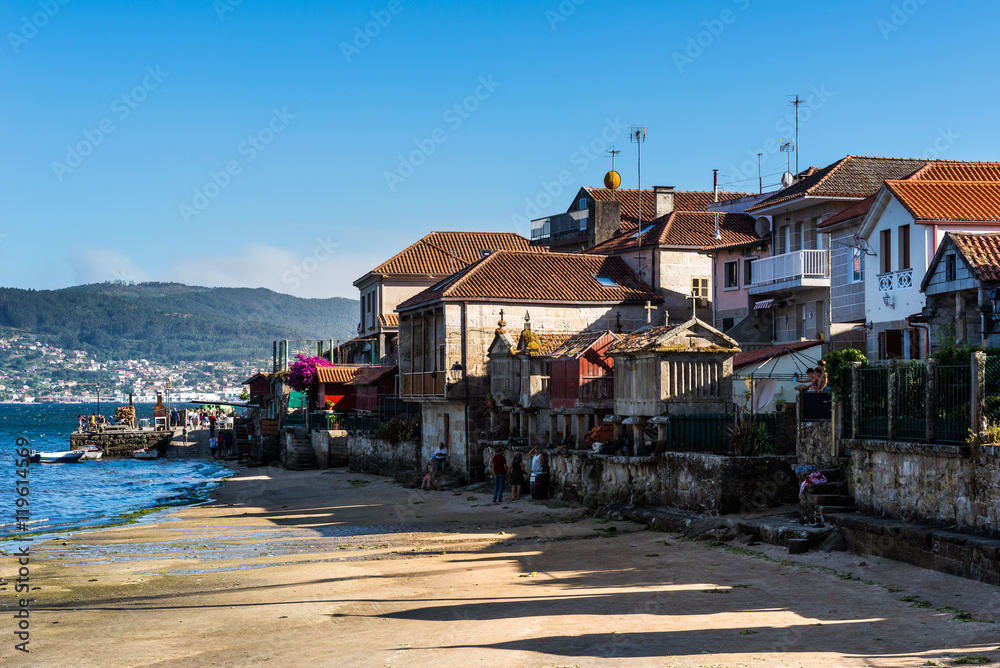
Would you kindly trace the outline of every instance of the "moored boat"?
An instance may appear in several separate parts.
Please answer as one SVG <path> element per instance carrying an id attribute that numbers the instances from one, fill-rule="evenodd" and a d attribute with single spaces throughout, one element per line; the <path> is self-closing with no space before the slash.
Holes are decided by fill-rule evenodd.
<path id="1" fill-rule="evenodd" d="M 158 458 L 158 451 L 155 449 L 151 449 L 146 448 L 133 451 L 132 456 L 133 458 L 141 460 L 152 460 Z"/>
<path id="2" fill-rule="evenodd" d="M 100 459 L 103 455 L 103 450 L 98 446 L 83 446 L 77 450 L 85 452 L 82 458 L 84 460 L 93 460 Z"/>
<path id="3" fill-rule="evenodd" d="M 79 449 L 74 451 L 56 452 L 44 452 L 38 453 L 40 463 L 75 463 L 81 460 L 85 453 Z"/>

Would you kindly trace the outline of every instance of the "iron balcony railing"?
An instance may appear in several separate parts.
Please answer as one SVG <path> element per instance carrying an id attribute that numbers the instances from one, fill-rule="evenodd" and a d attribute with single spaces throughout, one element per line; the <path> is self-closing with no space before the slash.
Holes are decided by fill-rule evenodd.
<path id="1" fill-rule="evenodd" d="M 900 270 L 900 271 L 884 273 L 878 275 L 878 288 L 879 292 L 886 292 L 914 287 L 913 278 L 913 269 Z"/>
<path id="2" fill-rule="evenodd" d="M 751 269 L 753 279 L 752 286 L 765 285 L 787 280 L 806 278 L 830 279 L 830 253 L 826 250 L 801 250 L 753 261 Z"/>
<path id="3" fill-rule="evenodd" d="M 587 231 L 589 222 L 589 210 L 584 209 L 537 219 L 531 221 L 531 241 L 552 238 L 556 239 L 566 237 L 577 236 Z"/>

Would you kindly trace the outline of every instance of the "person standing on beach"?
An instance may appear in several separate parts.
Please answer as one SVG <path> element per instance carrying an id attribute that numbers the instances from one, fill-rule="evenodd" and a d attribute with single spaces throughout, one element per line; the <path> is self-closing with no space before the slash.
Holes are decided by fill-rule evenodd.
<path id="1" fill-rule="evenodd" d="M 525 479 L 526 473 L 522 455 L 521 453 L 516 453 L 510 467 L 510 478 L 512 489 L 511 500 L 520 500 L 521 494 Z"/>
<path id="2" fill-rule="evenodd" d="M 492 459 L 492 465 L 494 481 L 494 495 L 493 499 L 494 503 L 502 503 L 505 480 L 508 469 L 503 447 L 499 446 L 496 453 Z"/>
<path id="3" fill-rule="evenodd" d="M 182 441 L 185 445 L 188 443 L 187 438 L 188 429 L 186 423 L 183 427 L 182 432 Z"/>
<path id="4" fill-rule="evenodd" d="M 213 459 L 217 457 L 217 439 L 213 434 L 209 440 L 210 453 Z"/>
<path id="5" fill-rule="evenodd" d="M 209 421 L 210 437 L 214 437 L 215 435 L 217 423 L 217 417 L 213 414 L 208 417 Z"/>

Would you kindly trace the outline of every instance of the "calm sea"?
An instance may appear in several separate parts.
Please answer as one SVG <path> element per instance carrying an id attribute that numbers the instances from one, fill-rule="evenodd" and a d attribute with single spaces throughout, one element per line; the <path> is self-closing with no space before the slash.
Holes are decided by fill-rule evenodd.
<path id="1" fill-rule="evenodd" d="M 37 532 L 90 528 L 116 523 L 137 511 L 157 506 L 177 506 L 205 501 L 223 478 L 234 473 L 216 462 L 195 460 L 166 460 L 142 461 L 127 459 L 103 459 L 73 464 L 31 464 L 29 468 L 30 531 Z M 40 452 L 70 450 L 70 435 L 77 427 L 76 414 L 89 414 L 97 409 L 96 404 L 44 404 L 30 405 L 0 404 L 0 472 L 5 482 L 0 485 L 0 538 L 20 531 L 14 525 L 16 502 L 16 438 L 23 437 L 30 441 L 30 448 Z M 139 417 L 152 417 L 152 404 L 136 406 Z M 114 404 L 102 402 L 101 409 L 106 414 L 113 413 Z"/>

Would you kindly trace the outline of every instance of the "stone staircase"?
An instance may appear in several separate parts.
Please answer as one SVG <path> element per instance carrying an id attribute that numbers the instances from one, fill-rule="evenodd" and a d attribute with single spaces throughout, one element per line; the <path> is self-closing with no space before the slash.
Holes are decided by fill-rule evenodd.
<path id="1" fill-rule="evenodd" d="M 311 440 L 308 436 L 303 438 L 298 436 L 298 434 L 289 434 L 286 436 L 285 459 L 284 463 L 286 469 L 293 470 L 305 470 L 318 468 L 318 463 L 316 459 Z"/>
<path id="2" fill-rule="evenodd" d="M 826 483 L 810 485 L 800 499 L 800 506 L 804 518 L 810 523 L 816 523 L 825 522 L 827 515 L 850 513 L 855 512 L 853 501 L 850 496 L 844 475 L 844 471 L 840 468 L 827 468 L 818 470 L 827 479 Z"/>

